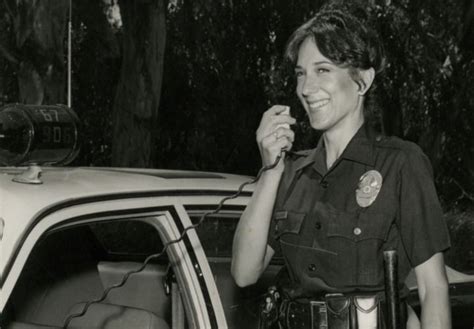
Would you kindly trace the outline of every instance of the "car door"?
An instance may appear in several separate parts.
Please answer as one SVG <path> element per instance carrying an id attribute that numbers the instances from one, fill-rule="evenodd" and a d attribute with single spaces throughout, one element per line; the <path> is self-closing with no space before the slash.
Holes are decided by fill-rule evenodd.
<path id="1" fill-rule="evenodd" d="M 237 286 L 231 274 L 232 243 L 235 230 L 246 204 L 247 199 L 243 198 L 235 204 L 224 206 L 218 213 L 207 216 L 196 229 L 211 269 L 220 297 L 229 328 L 242 329 L 258 327 L 258 322 L 260 305 L 263 301 L 268 288 L 276 284 L 275 279 L 282 267 L 283 260 L 280 254 L 276 254 L 256 284 L 243 288 Z M 214 211 L 217 205 L 198 203 L 184 205 L 193 224 L 200 222 L 204 213 Z"/>
<path id="2" fill-rule="evenodd" d="M 14 256 L 10 261 L 2 285 L 2 327 L 9 328 L 24 325 L 40 325 L 53 328 L 62 327 L 72 314 L 79 315 L 69 320 L 71 324 L 86 327 L 105 327 L 118 325 L 113 320 L 117 312 L 131 315 L 121 323 L 132 319 L 145 318 L 151 314 L 155 325 L 171 326 L 176 324 L 193 328 L 227 328 L 221 303 L 210 269 L 196 233 L 190 229 L 182 239 L 182 234 L 191 223 L 184 208 L 172 198 L 133 198 L 121 199 L 116 196 L 109 196 L 56 204 L 54 209 L 47 209 L 38 215 L 27 235 L 23 236 Z M 178 288 L 179 302 L 173 303 L 170 288 L 174 282 Z M 163 254 L 159 255 L 164 245 L 176 239 Z M 157 254 L 149 259 L 149 264 L 141 269 L 143 262 L 152 254 Z M 90 305 L 83 316 L 79 316 L 91 301 Z M 122 284 L 125 277 L 130 277 Z"/>

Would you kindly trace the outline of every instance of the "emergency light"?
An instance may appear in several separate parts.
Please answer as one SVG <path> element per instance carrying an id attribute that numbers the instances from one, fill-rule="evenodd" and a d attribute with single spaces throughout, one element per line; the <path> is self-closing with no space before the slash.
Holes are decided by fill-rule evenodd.
<path id="1" fill-rule="evenodd" d="M 9 166 L 32 165 L 64 165 L 70 163 L 77 155 L 79 151 L 79 145 L 78 138 L 80 121 L 72 109 L 64 105 L 36 105 L 10 104 L 0 108 L 0 165 Z"/>

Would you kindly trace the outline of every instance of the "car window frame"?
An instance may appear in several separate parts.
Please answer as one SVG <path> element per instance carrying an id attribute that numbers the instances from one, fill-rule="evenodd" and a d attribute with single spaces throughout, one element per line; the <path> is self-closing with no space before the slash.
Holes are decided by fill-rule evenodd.
<path id="1" fill-rule="evenodd" d="M 166 199 L 154 198 L 152 203 L 149 197 L 142 200 L 133 198 L 125 200 L 118 198 L 99 202 L 87 202 L 62 208 L 55 206 L 59 210 L 53 211 L 46 210 L 47 214 L 31 228 L 19 247 L 9 271 L 5 273 L 4 283 L 2 289 L 2 299 L 0 306 L 0 314 L 4 309 L 29 255 L 42 237 L 52 231 L 74 225 L 80 225 L 92 222 L 127 219 L 135 218 L 139 219 L 152 218 L 149 223 L 157 227 L 161 239 L 170 240 L 177 239 L 185 227 L 192 224 L 186 212 L 179 203 L 171 203 Z M 203 254 L 194 261 L 190 259 L 190 254 L 203 252 L 198 238 L 191 229 L 187 234 L 187 238 L 174 245 L 170 249 L 171 254 L 183 258 L 178 263 L 180 270 L 176 273 L 178 284 L 184 285 L 184 295 L 183 302 L 187 311 L 187 317 L 191 328 L 212 327 L 220 327 L 225 322 L 225 318 L 212 319 L 219 311 L 214 308 L 221 306 L 217 291 L 209 291 L 209 282 L 204 288 L 199 277 L 203 275 L 202 269 L 206 267 L 207 260 Z M 204 294 L 209 292 L 212 302 L 205 301 Z M 207 275 L 212 281 L 212 275 L 209 268 Z M 126 213 L 121 215 L 113 214 L 124 210 Z M 167 220 L 155 220 L 160 216 Z M 188 276 L 182 276 L 187 271 Z M 193 252 L 188 252 L 191 247 Z M 139 213 L 138 209 L 142 209 Z"/>
<path id="2" fill-rule="evenodd" d="M 189 216 L 197 216 L 201 215 L 206 212 L 215 210 L 216 205 L 210 204 L 186 204 L 184 206 Z M 222 212 L 219 212 L 218 216 L 225 218 L 226 217 L 233 219 L 233 216 L 238 214 L 238 221 L 246 207 L 246 205 L 236 204 L 222 206 Z M 282 255 L 274 255 L 270 261 L 269 265 L 280 266 L 284 266 L 284 259 Z M 208 256 L 207 258 L 215 262 L 230 262 L 232 255 L 227 256 Z M 232 241 L 229 242 L 232 244 Z"/>

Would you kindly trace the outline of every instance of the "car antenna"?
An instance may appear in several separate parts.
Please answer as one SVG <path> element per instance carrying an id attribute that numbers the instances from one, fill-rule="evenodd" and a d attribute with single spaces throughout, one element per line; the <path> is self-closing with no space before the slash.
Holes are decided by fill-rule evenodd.
<path id="1" fill-rule="evenodd" d="M 68 24 L 68 28 L 67 51 L 67 105 L 70 109 L 72 105 L 72 70 L 71 66 L 72 58 L 72 0 L 69 0 L 69 5 Z"/>

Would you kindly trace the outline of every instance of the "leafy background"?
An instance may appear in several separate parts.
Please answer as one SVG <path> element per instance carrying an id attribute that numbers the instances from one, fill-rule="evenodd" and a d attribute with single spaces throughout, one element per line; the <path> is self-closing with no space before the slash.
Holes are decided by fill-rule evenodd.
<path id="1" fill-rule="evenodd" d="M 205 170 L 254 175 L 260 166 L 260 159 L 255 142 L 255 132 L 263 112 L 273 104 L 288 104 L 298 119 L 295 149 L 312 148 L 319 136 L 311 130 L 293 91 L 294 87 L 289 69 L 281 57 L 287 38 L 294 29 L 311 16 L 327 1 L 302 0 L 298 1 L 274 0 L 261 1 L 205 0 L 168 0 L 166 4 L 166 43 L 161 101 L 154 133 L 154 150 L 153 167 L 179 169 Z M 452 234 L 454 254 L 448 254 L 450 262 L 461 268 L 474 268 L 474 144 L 474 6 L 470 0 L 383 0 L 352 1 L 366 8 L 367 20 L 380 32 L 388 57 L 388 66 L 379 79 L 378 91 L 380 107 L 379 120 L 386 133 L 413 141 L 420 145 L 433 163 L 436 183 Z M 119 82 L 123 50 L 123 29 L 118 21 L 111 19 L 111 1 L 82 0 L 73 2 L 73 107 L 83 122 L 82 151 L 72 165 L 91 166 L 108 166 L 112 164 L 113 131 L 112 122 L 113 104 Z M 15 22 L 5 10 L 0 21 L 0 51 L 4 56 L 1 60 L 0 99 L 1 103 L 18 102 L 17 66 L 5 59 L 5 45 L 13 43 Z"/>

